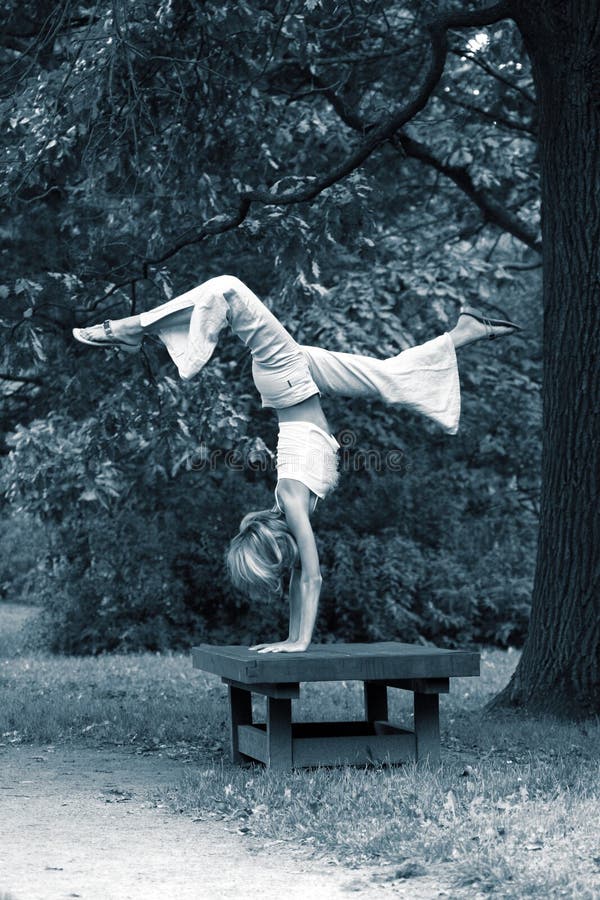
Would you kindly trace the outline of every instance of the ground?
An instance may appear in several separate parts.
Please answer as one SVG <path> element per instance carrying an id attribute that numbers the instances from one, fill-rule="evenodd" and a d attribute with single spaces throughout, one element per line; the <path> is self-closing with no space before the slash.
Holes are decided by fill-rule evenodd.
<path id="1" fill-rule="evenodd" d="M 77 897 L 87 900 L 237 900 L 258 896 L 264 899 L 347 898 L 349 893 L 366 900 L 388 897 L 430 898 L 445 895 L 433 877 L 395 878 L 398 867 L 369 867 L 356 870 L 311 858 L 312 851 L 276 841 L 260 842 L 208 817 L 202 819 L 173 815 L 158 798 L 180 778 L 186 762 L 113 750 L 21 745 L 0 751 L 0 801 L 2 812 L 0 827 L 0 900 L 60 900 Z"/>
<path id="2" fill-rule="evenodd" d="M 101 900 L 207 900 L 260 898 L 391 898 L 473 900 L 549 900 L 596 900 L 600 895 L 600 846 L 597 826 L 600 816 L 600 721 L 577 722 L 505 712 L 489 716 L 484 705 L 506 684 L 518 660 L 519 651 L 482 648 L 481 678 L 456 678 L 441 703 L 442 757 L 439 770 L 421 770 L 413 765 L 389 767 L 339 767 L 278 773 L 260 766 L 234 766 L 229 762 L 226 688 L 217 677 L 192 668 L 189 652 L 110 654 L 93 657 L 62 657 L 26 647 L 23 626 L 37 611 L 0 601 L 0 900 Z M 294 714 L 298 721 L 349 719 L 362 715 L 362 686 L 355 681 L 332 685 L 304 684 Z M 411 724 L 411 700 L 406 691 L 391 691 L 391 719 Z M 264 698 L 257 698 L 254 713 L 264 719 Z"/>

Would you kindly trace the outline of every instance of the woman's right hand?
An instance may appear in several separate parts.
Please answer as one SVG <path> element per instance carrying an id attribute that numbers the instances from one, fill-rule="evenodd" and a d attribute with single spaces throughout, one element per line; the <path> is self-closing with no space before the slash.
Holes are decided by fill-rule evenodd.
<path id="1" fill-rule="evenodd" d="M 270 644 L 261 644 L 250 647 L 249 650 L 255 650 L 261 653 L 274 652 L 272 653 L 287 652 L 303 652 L 307 650 L 309 645 L 304 642 L 287 640 L 282 642 Z"/>

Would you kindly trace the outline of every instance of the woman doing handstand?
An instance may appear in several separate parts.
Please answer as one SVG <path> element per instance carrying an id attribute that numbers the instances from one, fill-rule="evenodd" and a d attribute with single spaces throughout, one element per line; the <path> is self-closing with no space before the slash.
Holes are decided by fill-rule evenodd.
<path id="1" fill-rule="evenodd" d="M 319 499 L 323 499 L 337 484 L 339 445 L 332 434 L 320 403 L 321 393 L 346 397 L 367 396 L 416 410 L 439 424 L 447 433 L 456 434 L 460 415 L 460 394 L 456 349 L 486 337 L 491 339 L 521 329 L 505 319 L 490 319 L 477 310 L 463 306 L 454 329 L 385 360 L 298 344 L 274 315 L 248 287 L 236 277 L 225 275 L 210 279 L 186 293 L 145 313 L 72 331 L 75 339 L 90 346 L 139 351 L 145 334 L 157 334 L 174 360 L 181 378 L 187 381 L 200 372 L 212 355 L 221 330 L 227 323 L 252 353 L 252 375 L 265 407 L 276 409 L 279 421 L 275 507 L 246 514 L 227 552 L 227 567 L 234 585 L 252 596 L 282 596 L 284 580 L 289 571 L 289 633 L 286 641 L 252 647 L 259 652 L 305 652 L 312 639 L 322 581 L 317 548 L 310 518 Z"/>

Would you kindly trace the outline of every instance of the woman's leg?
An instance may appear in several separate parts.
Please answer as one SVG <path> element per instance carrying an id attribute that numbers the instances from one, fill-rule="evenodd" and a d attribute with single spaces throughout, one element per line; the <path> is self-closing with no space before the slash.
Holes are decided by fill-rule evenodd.
<path id="1" fill-rule="evenodd" d="M 402 405 L 420 413 L 435 421 L 450 434 L 457 433 L 460 414 L 460 389 L 454 341 L 446 333 L 421 345 L 410 348 L 391 358 L 381 359 L 355 354 L 336 352 L 316 347 L 302 346 L 302 350 L 307 358 L 312 377 L 322 393 L 351 397 L 368 397 L 382 400 L 389 404 Z"/>
<path id="2" fill-rule="evenodd" d="M 391 358 L 381 359 L 354 354 L 330 351 L 317 347 L 305 346 L 301 348 L 308 361 L 312 377 L 322 393 L 351 397 L 358 396 L 376 398 L 390 404 L 404 405 L 435 421 L 448 433 L 455 434 L 458 430 L 460 414 L 460 388 L 456 355 L 456 350 L 490 335 L 491 331 L 498 336 L 512 332 L 513 328 L 486 325 L 471 316 L 461 315 L 455 327 L 450 331 L 420 345 L 410 348 Z"/>
<path id="3" fill-rule="evenodd" d="M 164 344 L 176 365 L 182 378 L 187 379 L 198 373 L 210 358 L 217 343 L 219 334 L 226 323 L 228 306 L 223 294 L 235 282 L 228 276 L 218 276 L 163 304 L 139 315 L 109 321 L 111 331 L 117 341 L 139 344 L 144 334 L 157 334 Z M 85 337 L 100 341 L 106 340 L 106 334 L 102 324 L 85 329 Z"/>

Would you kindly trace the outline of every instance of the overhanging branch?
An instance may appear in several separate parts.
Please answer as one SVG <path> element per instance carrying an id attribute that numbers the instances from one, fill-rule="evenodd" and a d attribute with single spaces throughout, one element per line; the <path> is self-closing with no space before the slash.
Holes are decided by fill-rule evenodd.
<path id="1" fill-rule="evenodd" d="M 261 204 L 265 206 L 281 206 L 312 201 L 325 190 L 343 179 L 357 169 L 383 144 L 391 140 L 398 131 L 425 107 L 443 72 L 448 52 L 447 32 L 451 29 L 491 25 L 510 17 L 512 12 L 512 0 L 501 0 L 491 6 L 476 10 L 453 12 L 435 19 L 428 26 L 431 44 L 431 58 L 425 79 L 413 98 L 398 110 L 378 124 L 371 127 L 357 147 L 339 164 L 322 176 L 304 176 L 301 186 L 278 193 L 267 189 L 259 189 L 243 192 L 240 196 L 237 208 L 233 213 L 220 215 L 208 221 L 193 235 L 183 238 L 170 248 L 157 256 L 145 259 L 141 262 L 143 274 L 114 285 L 102 298 L 104 300 L 118 290 L 147 277 L 149 268 L 165 262 L 185 247 L 201 242 L 208 237 L 227 232 L 239 226 L 247 216 L 252 204 Z"/>
<path id="2" fill-rule="evenodd" d="M 541 253 L 541 243 L 536 233 L 531 230 L 488 191 L 476 186 L 468 169 L 462 166 L 453 166 L 440 159 L 423 143 L 408 135 L 406 130 L 400 130 L 389 141 L 407 156 L 414 158 L 434 169 L 451 180 L 477 205 L 486 222 L 491 222 L 511 234 L 533 250 Z M 368 133 L 372 126 L 365 122 L 346 104 L 344 99 L 318 77 L 311 73 L 307 73 L 317 88 L 319 93 L 326 98 L 344 123 L 362 134 Z"/>
<path id="3" fill-rule="evenodd" d="M 505 76 L 497 69 L 484 60 L 478 55 L 467 50 L 463 50 L 451 49 L 450 52 L 461 59 L 466 58 L 473 62 L 484 71 L 511 89 L 519 93 L 530 105 L 535 105 L 537 99 L 532 94 L 523 87 Z"/>
<path id="4" fill-rule="evenodd" d="M 400 147 L 407 155 L 420 161 L 435 169 L 455 183 L 479 208 L 485 220 L 493 223 L 514 236 L 523 243 L 537 252 L 541 252 L 542 246 L 536 234 L 529 229 L 512 213 L 508 210 L 488 192 L 483 190 L 475 185 L 469 171 L 465 167 L 453 166 L 445 163 L 440 160 L 422 143 L 412 138 L 405 132 L 399 132 L 394 138 L 392 142 L 395 146 Z"/>
<path id="5" fill-rule="evenodd" d="M 443 98 L 445 102 L 463 109 L 468 110 L 495 124 L 510 130 L 522 133 L 534 140 L 536 137 L 536 132 L 533 127 L 505 115 L 487 110 L 476 104 L 457 99 L 446 93 Z"/>

